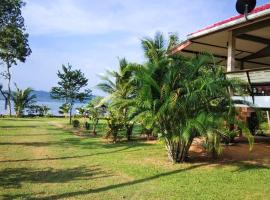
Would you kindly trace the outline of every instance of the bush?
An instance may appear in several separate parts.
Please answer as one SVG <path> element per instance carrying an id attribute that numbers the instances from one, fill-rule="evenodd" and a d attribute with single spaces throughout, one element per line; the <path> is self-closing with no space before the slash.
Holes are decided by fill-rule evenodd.
<path id="1" fill-rule="evenodd" d="M 80 124 L 79 120 L 73 120 L 73 126 L 74 128 L 78 128 L 80 125 Z"/>
<path id="2" fill-rule="evenodd" d="M 85 122 L 84 126 L 86 130 L 90 130 L 90 123 L 89 122 Z"/>

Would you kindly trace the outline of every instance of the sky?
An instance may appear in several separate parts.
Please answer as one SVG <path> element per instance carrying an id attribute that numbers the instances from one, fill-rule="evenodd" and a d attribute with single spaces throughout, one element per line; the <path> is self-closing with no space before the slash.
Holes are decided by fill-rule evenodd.
<path id="1" fill-rule="evenodd" d="M 55 0 L 26 0 L 26 5 L 23 9 L 23 13 L 27 30 L 29 34 L 29 41 L 32 53 L 27 59 L 25 63 L 20 63 L 16 66 L 12 67 L 12 82 L 17 84 L 20 88 L 31 87 L 36 90 L 50 91 L 51 87 L 56 86 L 57 82 L 57 77 L 56 72 L 61 68 L 62 64 L 70 63 L 74 69 L 81 69 L 82 71 L 89 80 L 88 88 L 92 89 L 94 94 L 101 94 L 95 87 L 100 81 L 98 74 L 103 74 L 107 69 L 112 70 L 116 70 L 118 66 L 118 59 L 124 57 L 132 62 L 143 62 L 144 58 L 140 42 L 145 37 L 153 37 L 158 30 L 166 35 L 170 33 L 178 33 L 181 40 L 186 39 L 186 35 L 204 27 L 237 14 L 235 10 L 235 0 L 165 0 Z M 257 0 L 257 4 L 261 5 L 269 2 L 269 0 Z"/>

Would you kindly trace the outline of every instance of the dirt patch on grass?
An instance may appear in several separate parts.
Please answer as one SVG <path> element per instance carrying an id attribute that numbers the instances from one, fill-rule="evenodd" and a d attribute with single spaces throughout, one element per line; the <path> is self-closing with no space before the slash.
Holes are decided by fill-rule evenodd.
<path id="1" fill-rule="evenodd" d="M 268 137 L 255 137 L 255 141 L 252 150 L 250 150 L 250 147 L 247 141 L 241 138 L 236 139 L 236 142 L 230 145 L 226 146 L 223 147 L 223 152 L 219 159 L 216 161 L 225 163 L 228 162 L 241 162 L 262 165 L 269 165 L 270 167 L 270 138 Z M 192 162 L 193 161 L 214 161 L 211 157 L 205 150 L 202 146 L 202 140 L 198 139 L 197 138 L 193 144 L 190 150 L 190 154 Z"/>
<path id="2" fill-rule="evenodd" d="M 87 131 L 83 128 L 77 128 L 77 129 L 70 127 L 72 126 L 61 124 L 62 123 L 52 122 L 50 124 L 60 129 L 70 132 L 79 137 L 82 138 L 97 137 L 94 135 L 89 131 Z"/>

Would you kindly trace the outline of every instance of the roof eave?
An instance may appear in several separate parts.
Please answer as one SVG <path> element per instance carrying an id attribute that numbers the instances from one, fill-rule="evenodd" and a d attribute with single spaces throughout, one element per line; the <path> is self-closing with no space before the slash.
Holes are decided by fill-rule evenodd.
<path id="1" fill-rule="evenodd" d="M 253 20 L 259 19 L 268 15 L 270 15 L 270 9 L 269 9 L 256 13 L 248 15 L 248 19 L 246 19 L 243 15 L 243 17 L 227 23 L 205 30 L 195 33 L 188 35 L 187 38 L 189 40 L 195 39 L 209 34 L 212 33 L 217 32 L 221 30 L 228 29 L 242 24 L 247 23 Z"/>

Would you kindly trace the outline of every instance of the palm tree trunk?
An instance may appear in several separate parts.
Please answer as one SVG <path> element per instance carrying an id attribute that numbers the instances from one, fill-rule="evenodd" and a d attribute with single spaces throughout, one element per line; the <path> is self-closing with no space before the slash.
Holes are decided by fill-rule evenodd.
<path id="1" fill-rule="evenodd" d="M 167 138 L 166 141 L 166 147 L 168 155 L 169 160 L 173 162 L 174 163 L 181 163 L 185 162 L 188 155 L 188 152 L 192 143 L 193 139 L 192 137 L 188 142 L 187 142 L 183 140 L 180 140 L 176 142 L 174 142 Z"/>

